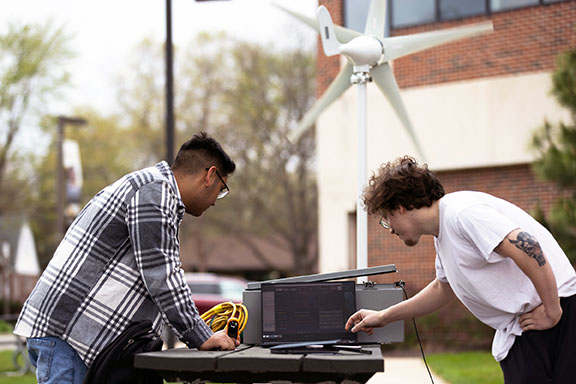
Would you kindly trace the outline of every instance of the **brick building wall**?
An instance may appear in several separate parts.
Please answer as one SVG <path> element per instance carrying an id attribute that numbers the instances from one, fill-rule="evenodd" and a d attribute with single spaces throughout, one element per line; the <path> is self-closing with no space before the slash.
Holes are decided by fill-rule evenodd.
<path id="1" fill-rule="evenodd" d="M 327 57 L 324 53 L 320 37 L 318 37 L 317 50 L 316 73 L 316 97 L 319 99 L 337 75 L 340 69 L 340 59 L 339 55 Z M 334 24 L 343 25 L 343 13 L 342 0 L 319 0 L 319 6 L 322 5 L 326 6 L 330 12 Z"/>
<path id="2" fill-rule="evenodd" d="M 548 5 L 537 6 L 495 13 L 490 16 L 477 17 L 392 30 L 393 36 L 417 33 L 491 20 L 496 31 L 492 34 L 444 45 L 394 61 L 394 73 L 401 89 L 477 79 L 502 77 L 528 73 L 544 73 L 553 71 L 557 54 L 576 46 L 576 1 L 567 1 Z M 550 183 L 537 180 L 528 163 L 497 167 L 449 170 L 437 173 L 447 192 L 462 190 L 484 191 L 512 202 L 529 212 L 533 212 L 539 205 L 547 213 L 562 191 Z M 378 223 L 379 217 L 369 217 L 368 230 L 368 266 L 395 264 L 400 272 L 370 278 L 385 284 L 404 279 L 408 294 L 413 295 L 435 278 L 434 262 L 435 252 L 432 237 L 424 237 L 416 247 L 406 247 L 403 242 L 380 227 Z M 452 345 L 489 348 L 493 331 L 471 317 L 461 303 L 456 302 L 434 315 L 418 320 L 422 338 L 433 343 Z M 339 58 L 325 56 L 319 40 L 317 62 L 317 96 L 320 97 L 339 72 Z M 328 7 L 335 23 L 342 25 L 343 9 L 341 0 L 319 0 L 319 4 Z M 411 340 L 411 326 L 406 325 L 407 340 Z"/>
<path id="3" fill-rule="evenodd" d="M 576 0 L 525 8 L 496 13 L 492 15 L 391 30 L 393 36 L 418 33 L 492 20 L 495 33 L 440 46 L 394 61 L 394 71 L 400 88 L 404 88 L 524 73 L 553 71 L 557 54 L 576 46 Z M 464 169 L 438 173 L 448 192 L 459 190 L 475 190 L 484 191 L 511 201 L 528 211 L 534 210 L 539 203 L 546 213 L 561 192 L 551 184 L 536 180 L 528 164 L 496 168 Z M 379 218 L 369 218 L 369 248 L 368 265 L 375 265 L 395 263 L 401 272 L 375 279 L 381 282 L 391 282 L 401 279 L 407 282 L 407 288 L 414 293 L 434 278 L 434 251 L 432 239 L 424 239 L 416 248 L 408 248 L 398 239 L 382 230 L 377 222 Z M 325 57 L 319 40 L 317 63 L 317 97 L 321 95 L 339 72 L 339 57 Z M 320 0 L 318 5 L 324 5 L 328 8 L 335 23 L 343 25 L 343 0 Z"/>
<path id="4" fill-rule="evenodd" d="M 396 30 L 392 35 L 406 35 L 491 20 L 495 31 L 488 35 L 468 39 L 434 48 L 399 59 L 394 62 L 394 71 L 400 88 L 427 85 L 440 83 L 523 73 L 552 71 L 558 54 L 576 46 L 576 0 L 548 5 L 536 6 L 503 12 L 495 13 L 489 17 L 468 18 L 463 21 L 446 22 Z"/>
<path id="5" fill-rule="evenodd" d="M 413 34 L 491 20 L 494 26 L 494 33 L 487 35 L 444 45 L 405 57 L 394 61 L 394 72 L 400 88 L 404 88 L 449 82 L 533 72 L 553 71 L 557 54 L 576 46 L 576 0 L 495 13 L 490 16 L 468 18 L 461 20 L 429 24 L 393 30 L 392 36 Z M 339 71 L 339 62 L 337 57 L 326 58 L 319 41 L 318 46 L 317 73 L 317 95 L 321 96 Z M 324 5 L 330 10 L 334 23 L 342 25 L 342 0 L 320 0 L 319 4 Z"/>

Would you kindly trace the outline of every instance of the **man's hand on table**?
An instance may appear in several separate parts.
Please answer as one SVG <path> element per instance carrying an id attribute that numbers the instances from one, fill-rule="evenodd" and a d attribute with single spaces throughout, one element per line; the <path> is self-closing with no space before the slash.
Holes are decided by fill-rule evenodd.
<path id="1" fill-rule="evenodd" d="M 225 329 L 215 333 L 201 345 L 199 349 L 204 351 L 211 350 L 233 350 L 240 344 L 239 340 L 234 339 L 229 337 Z"/>

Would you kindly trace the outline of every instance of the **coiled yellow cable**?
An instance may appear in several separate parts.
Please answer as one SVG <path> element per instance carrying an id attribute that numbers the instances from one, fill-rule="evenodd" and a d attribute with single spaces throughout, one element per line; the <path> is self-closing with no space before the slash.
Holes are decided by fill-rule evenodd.
<path id="1" fill-rule="evenodd" d="M 201 315 L 202 320 L 215 332 L 225 328 L 230 319 L 236 319 L 238 322 L 239 330 L 238 334 L 241 334 L 245 327 L 248 319 L 248 313 L 247 308 L 243 305 L 230 302 L 225 302 L 217 305 Z"/>

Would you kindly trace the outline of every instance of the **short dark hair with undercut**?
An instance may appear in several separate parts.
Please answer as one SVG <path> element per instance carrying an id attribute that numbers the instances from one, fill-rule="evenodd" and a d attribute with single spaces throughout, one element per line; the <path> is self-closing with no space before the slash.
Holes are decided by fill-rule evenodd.
<path id="1" fill-rule="evenodd" d="M 378 214 L 389 213 L 400 207 L 410 210 L 425 207 L 430 207 L 434 201 L 438 200 L 445 195 L 444 188 L 434 172 L 430 171 L 426 164 L 420 166 L 416 160 L 409 156 L 405 156 L 384 164 L 379 169 L 378 173 L 372 176 L 363 194 L 363 200 L 368 214 Z"/>
<path id="2" fill-rule="evenodd" d="M 172 169 L 190 174 L 194 174 L 212 166 L 216 166 L 222 177 L 228 176 L 234 172 L 236 167 L 235 163 L 223 149 L 217 141 L 204 132 L 200 132 L 184 143 L 180 148 L 172 165 Z"/>

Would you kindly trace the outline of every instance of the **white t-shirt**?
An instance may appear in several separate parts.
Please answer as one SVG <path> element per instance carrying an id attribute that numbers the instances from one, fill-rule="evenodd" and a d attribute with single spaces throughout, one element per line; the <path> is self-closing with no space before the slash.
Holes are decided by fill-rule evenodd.
<path id="1" fill-rule="evenodd" d="M 493 251 L 511 231 L 520 228 L 537 239 L 555 275 L 560 297 L 568 297 L 576 294 L 576 274 L 565 254 L 548 230 L 520 208 L 506 201 L 481 192 L 462 191 L 445 195 L 439 202 L 439 233 L 435 241 L 436 253 L 436 274 L 439 281 L 448 282 L 456 295 L 462 302 L 478 319 L 496 330 L 491 351 L 497 361 L 503 360 L 514 343 L 515 336 L 523 334 L 518 321 L 520 315 L 530 311 L 542 302 L 531 281 L 519 268 L 512 259 L 500 256 Z"/>

